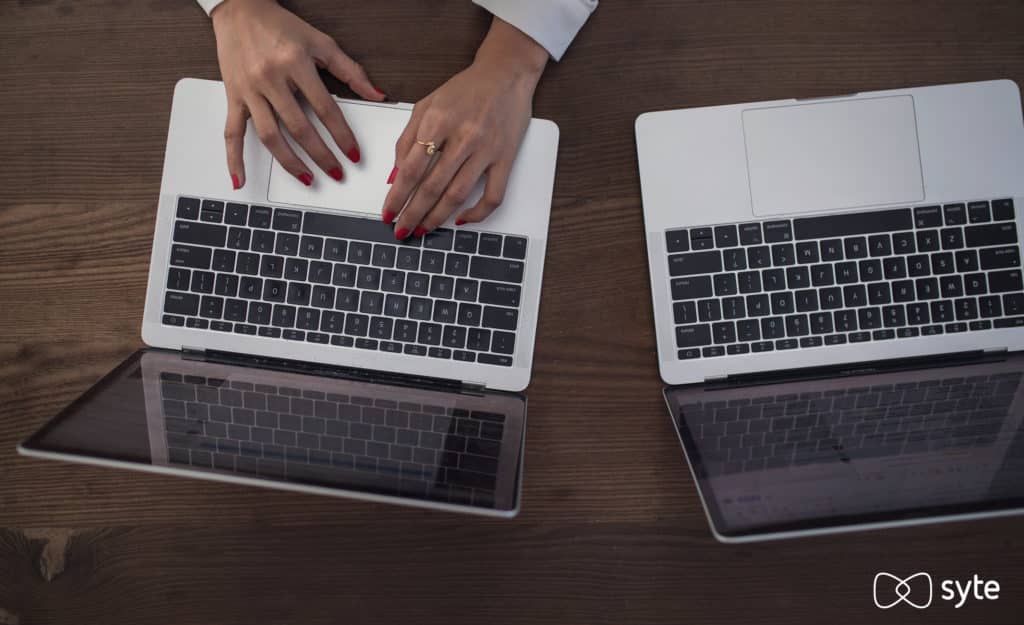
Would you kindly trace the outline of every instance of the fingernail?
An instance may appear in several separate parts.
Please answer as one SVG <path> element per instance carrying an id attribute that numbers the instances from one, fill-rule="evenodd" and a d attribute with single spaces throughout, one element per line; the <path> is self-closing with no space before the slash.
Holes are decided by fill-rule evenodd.
<path id="1" fill-rule="evenodd" d="M 397 174 L 398 169 L 396 164 L 391 172 L 387 180 L 387 184 L 392 184 Z"/>
<path id="2" fill-rule="evenodd" d="M 241 184 L 237 175 L 233 174 L 231 174 L 231 178 L 234 191 L 235 190 L 237 190 L 241 188 Z"/>
<path id="3" fill-rule="evenodd" d="M 396 214 L 389 210 L 383 212 L 382 217 L 383 223 L 387 224 L 391 224 L 395 220 Z"/>
<path id="4" fill-rule="evenodd" d="M 462 219 L 458 219 L 454 222 L 456 226 L 460 226 L 465 224 L 467 222 L 466 221 Z"/>
<path id="5" fill-rule="evenodd" d="M 402 228 L 395 231 L 395 238 L 400 241 L 406 239 L 409 234 L 409 230 L 406 228 Z"/>
<path id="6" fill-rule="evenodd" d="M 413 233 L 414 237 L 420 238 L 421 237 L 427 233 L 426 229 L 422 227 L 417 227 L 414 231 Z"/>
<path id="7" fill-rule="evenodd" d="M 358 147 L 354 147 L 347 152 L 346 153 L 347 158 L 354 163 L 358 163 L 361 159 L 361 155 L 360 151 Z"/>
<path id="8" fill-rule="evenodd" d="M 382 97 L 386 97 L 386 94 L 379 89 L 375 87 L 373 89 L 375 93 Z"/>
<path id="9" fill-rule="evenodd" d="M 303 184 L 307 186 L 311 186 L 313 179 L 312 175 L 308 172 L 304 172 L 297 177 Z"/>
<path id="10" fill-rule="evenodd" d="M 344 173 L 340 167 L 334 167 L 328 172 L 330 177 L 337 181 L 341 181 L 344 177 Z"/>

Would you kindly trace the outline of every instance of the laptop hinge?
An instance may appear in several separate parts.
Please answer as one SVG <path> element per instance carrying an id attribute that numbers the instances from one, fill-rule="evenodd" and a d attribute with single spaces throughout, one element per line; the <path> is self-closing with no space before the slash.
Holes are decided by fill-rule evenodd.
<path id="1" fill-rule="evenodd" d="M 480 395 L 487 391 L 485 384 L 405 374 L 352 367 L 348 367 L 294 360 L 188 347 L 183 347 L 181 351 L 184 358 L 189 360 L 272 370 L 379 384 L 387 384 L 429 390 L 474 395 Z"/>
<path id="2" fill-rule="evenodd" d="M 934 355 L 889 359 L 815 367 L 794 368 L 781 370 L 733 375 L 711 376 L 704 378 L 704 384 L 710 388 L 735 387 L 750 386 L 842 377 L 921 369 L 948 367 L 1003 359 L 1008 351 L 1006 347 L 981 350 L 972 350 Z"/>

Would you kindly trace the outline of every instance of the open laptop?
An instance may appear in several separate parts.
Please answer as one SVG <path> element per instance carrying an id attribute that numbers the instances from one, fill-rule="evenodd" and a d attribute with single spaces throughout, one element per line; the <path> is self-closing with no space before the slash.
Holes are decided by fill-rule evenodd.
<path id="1" fill-rule="evenodd" d="M 411 106 L 338 100 L 363 152 L 362 163 L 347 165 L 344 183 L 320 176 L 309 189 L 286 173 L 259 142 L 251 125 L 245 141 L 246 186 L 233 192 L 224 161 L 222 126 L 226 111 L 224 89 L 220 82 L 186 79 L 176 85 L 158 208 L 142 334 L 150 348 L 135 355 L 19 448 L 26 453 L 282 487 L 509 516 L 517 513 L 525 417 L 523 391 L 530 378 L 558 140 L 557 126 L 545 120 L 530 120 L 502 207 L 482 224 L 451 228 L 450 223 L 422 237 L 399 242 L 380 218 L 396 140 L 410 116 Z M 337 149 L 317 120 L 313 120 L 328 144 Z M 466 203 L 473 204 L 482 192 L 482 184 Z"/>
<path id="2" fill-rule="evenodd" d="M 1018 376 L 1024 339 L 1024 296 L 1019 229 L 1024 198 L 1024 129 L 1019 88 L 1009 80 L 648 113 L 638 117 L 636 128 L 659 364 L 668 404 L 716 536 L 724 540 L 752 540 L 890 524 L 939 520 L 955 514 L 995 514 L 1024 509 L 1020 472 L 1020 407 L 1015 388 L 997 376 Z M 953 488 L 938 475 L 981 466 L 969 488 Z M 937 384 L 943 392 L 917 390 Z M 998 387 L 999 403 L 988 395 Z"/>

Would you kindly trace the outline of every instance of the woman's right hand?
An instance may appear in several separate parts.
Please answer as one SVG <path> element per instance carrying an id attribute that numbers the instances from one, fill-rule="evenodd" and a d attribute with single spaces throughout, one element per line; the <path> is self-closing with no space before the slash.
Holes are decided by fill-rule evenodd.
<path id="1" fill-rule="evenodd" d="M 213 11 L 212 20 L 216 35 L 219 64 L 227 95 L 228 111 L 224 134 L 229 172 L 235 189 L 244 185 L 243 144 L 248 118 L 252 118 L 257 134 L 262 142 L 285 169 L 308 186 L 314 181 L 310 169 L 293 151 L 281 132 L 280 122 L 320 169 L 336 180 L 342 180 L 344 176 L 341 164 L 324 142 L 299 104 L 296 94 L 301 93 L 347 158 L 354 163 L 360 160 L 359 146 L 341 111 L 318 75 L 317 67 L 325 69 L 365 99 L 382 102 L 386 96 L 370 82 L 362 67 L 343 52 L 332 38 L 314 28 L 272 0 L 226 0 Z"/>

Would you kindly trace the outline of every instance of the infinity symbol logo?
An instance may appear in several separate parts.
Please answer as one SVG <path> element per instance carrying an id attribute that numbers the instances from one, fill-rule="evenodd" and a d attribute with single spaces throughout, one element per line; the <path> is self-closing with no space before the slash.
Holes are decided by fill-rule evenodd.
<path id="1" fill-rule="evenodd" d="M 932 577 L 926 572 L 918 572 L 903 579 L 886 572 L 878 572 L 874 578 L 873 587 L 874 604 L 881 609 L 889 609 L 903 602 L 917 609 L 924 609 L 930 606 L 933 600 Z M 917 583 L 920 588 L 914 595 L 917 601 L 910 597 L 914 580 L 921 580 Z M 889 602 L 882 602 L 879 596 L 884 597 L 896 596 Z M 926 585 L 926 600 L 920 602 L 925 592 Z M 889 588 L 890 580 L 893 585 Z"/>

